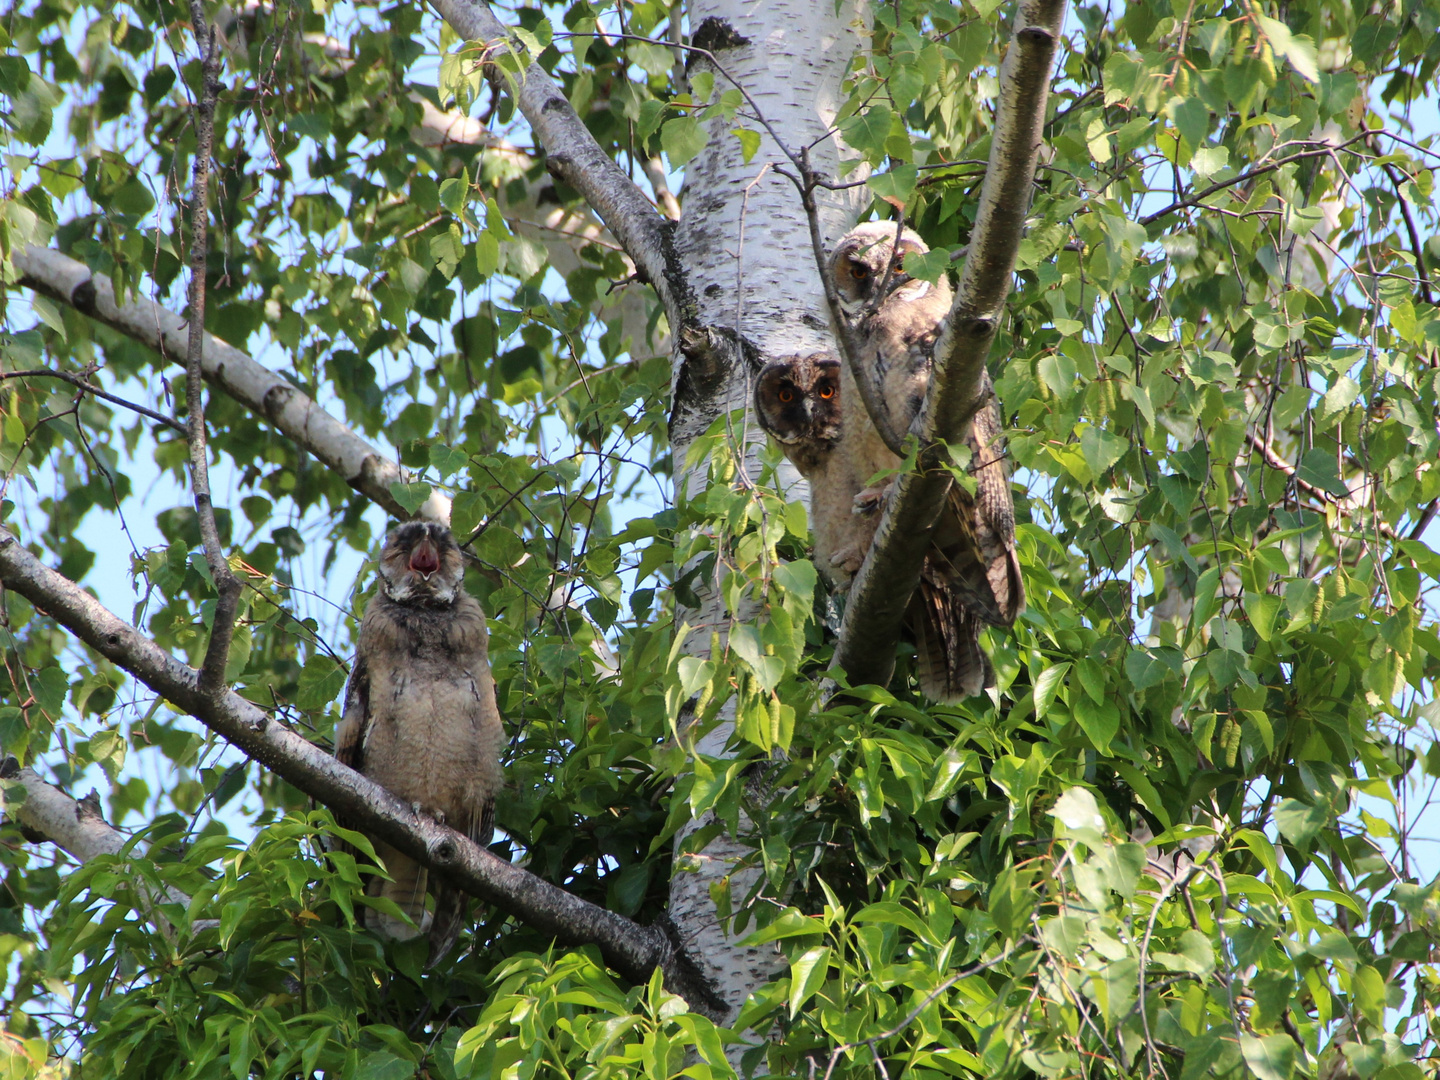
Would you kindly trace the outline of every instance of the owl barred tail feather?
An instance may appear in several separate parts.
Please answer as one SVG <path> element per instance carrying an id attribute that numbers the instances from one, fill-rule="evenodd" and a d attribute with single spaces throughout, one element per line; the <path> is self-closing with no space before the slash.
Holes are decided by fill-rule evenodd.
<path id="1" fill-rule="evenodd" d="M 466 897 L 464 892 L 442 882 L 435 887 L 435 906 L 433 919 L 429 928 L 429 958 L 425 967 L 432 968 L 442 960 L 452 949 L 465 923 L 466 909 Z"/>
<path id="2" fill-rule="evenodd" d="M 909 622 L 915 642 L 917 676 L 921 692 L 936 702 L 954 704 L 981 693 L 985 688 L 994 684 L 993 670 L 979 643 L 980 624 L 965 606 L 955 603 L 950 589 L 933 578 L 933 572 L 928 564 L 911 602 Z"/>
<path id="3" fill-rule="evenodd" d="M 434 888 L 435 902 L 433 919 L 429 927 L 429 957 L 426 968 L 434 968 L 452 949 L 466 921 L 467 897 L 465 892 L 449 884 L 437 876 Z M 486 800 L 472 818 L 466 830 L 468 835 L 481 847 L 487 847 L 493 838 L 494 830 L 495 802 L 492 798 Z"/>
<path id="4" fill-rule="evenodd" d="M 391 940 L 410 940 L 426 930 L 425 900 L 428 871 L 424 866 L 389 845 L 376 842 L 376 852 L 390 875 L 390 880 L 375 877 L 370 879 L 369 893 L 391 901 L 410 918 L 414 926 L 388 914 L 372 911 L 364 913 L 363 923 Z"/>

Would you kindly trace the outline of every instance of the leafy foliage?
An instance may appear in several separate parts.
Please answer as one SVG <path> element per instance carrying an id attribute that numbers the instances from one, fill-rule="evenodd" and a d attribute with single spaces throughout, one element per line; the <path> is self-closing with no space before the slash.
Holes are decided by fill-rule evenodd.
<path id="1" fill-rule="evenodd" d="M 743 418 L 723 418 L 684 452 L 708 482 L 672 501 L 665 324 L 583 202 L 549 179 L 505 88 L 419 6 L 247 6 L 220 13 L 226 49 L 206 328 L 256 355 L 418 474 L 394 493 L 408 507 L 441 489 L 476 560 L 468 584 L 487 609 L 500 704 L 512 734 L 497 851 L 607 909 L 650 923 L 715 830 L 741 831 L 753 847 L 754 887 L 716 890 L 716 908 L 736 932 L 784 951 L 786 975 L 756 991 L 734 1026 L 770 1037 L 745 1060 L 783 1076 L 1421 1077 L 1436 1071 L 1435 868 L 1416 855 L 1412 793 L 1438 776 L 1434 519 L 1440 496 L 1433 129 L 1440 9 L 1428 0 L 1382 10 L 1313 0 L 1279 6 L 1190 0 L 1181 5 L 1077 8 L 1058 78 L 1015 291 L 991 364 L 1009 429 L 1029 608 L 1013 633 L 988 635 L 999 686 L 960 707 L 928 707 L 905 681 L 826 699 L 828 599 L 807 556 L 804 508 L 775 493 L 773 452 L 743 453 Z M 334 825 L 299 793 L 240 762 L 18 596 L 4 595 L 0 746 L 64 784 L 99 783 L 109 820 L 139 829 L 127 852 L 74 866 L 6 830 L 0 940 L 8 977 L 0 1069 L 112 1076 L 728 1076 L 733 1040 L 659 986 L 620 986 L 590 950 L 564 951 L 522 923 L 480 907 L 470 948 L 430 973 L 415 946 L 386 944 L 357 926 L 358 868 L 320 843 Z M 32 370 L 65 370 L 168 413 L 183 397 L 170 361 L 20 285 L 13 260 L 26 244 L 54 245 L 132 293 L 182 308 L 194 65 L 182 7 L 164 1 L 92 6 L 32 0 L 0 18 L 6 181 L 0 204 L 3 523 L 65 574 L 103 590 L 101 530 L 126 529 L 138 625 L 177 656 L 199 662 L 214 596 L 183 487 L 184 443 L 167 427 Z M 381 519 L 353 489 L 258 417 L 217 393 L 207 407 L 214 451 L 232 479 L 222 537 L 247 587 L 228 678 L 242 694 L 320 742 L 329 739 Z M 907 270 L 937 279 L 970 238 L 1008 10 L 904 0 L 871 11 L 836 120 L 881 214 L 904 211 L 934 250 Z M 509 22 L 614 158 L 678 169 L 718 136 L 758 153 L 760 122 L 735 88 L 684 66 L 664 43 L 678 6 L 517 8 Z M 695 735 L 734 717 L 729 757 L 697 754 Z M 724 626 L 691 627 L 686 614 L 707 591 L 723 598 Z M 484 139 L 455 127 L 451 107 L 483 115 Z"/>

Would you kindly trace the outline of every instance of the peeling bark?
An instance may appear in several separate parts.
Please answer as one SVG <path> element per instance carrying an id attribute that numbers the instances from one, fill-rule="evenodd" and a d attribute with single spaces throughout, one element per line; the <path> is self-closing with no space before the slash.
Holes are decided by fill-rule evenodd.
<path id="1" fill-rule="evenodd" d="M 833 664 L 847 673 L 852 683 L 886 683 L 893 669 L 895 646 L 908 602 L 916 587 L 932 529 L 952 480 L 942 468 L 947 444 L 964 442 L 972 417 L 981 404 L 981 375 L 1003 312 L 1026 215 L 1041 142 L 1053 62 L 1065 13 L 1065 0 L 1022 0 L 1016 14 L 1013 34 L 1000 71 L 999 102 L 989 162 L 972 235 L 948 323 L 935 347 L 935 366 L 924 404 L 910 430 L 919 439 L 919 469 L 900 477 L 882 515 L 873 545 L 851 586 Z"/>
<path id="2" fill-rule="evenodd" d="M 646 927 L 583 900 L 480 847 L 464 835 L 412 810 L 411 806 L 287 728 L 253 704 L 228 689 L 209 696 L 201 691 L 197 672 L 171 656 L 73 582 L 40 563 L 9 531 L 0 527 L 0 583 L 23 596 L 87 644 L 273 772 L 364 830 L 425 864 L 467 892 L 566 944 L 596 944 L 607 964 L 633 983 L 644 983 L 658 965 L 664 972 L 667 986 L 699 1013 L 718 1018 L 725 1008 L 665 925 Z"/>

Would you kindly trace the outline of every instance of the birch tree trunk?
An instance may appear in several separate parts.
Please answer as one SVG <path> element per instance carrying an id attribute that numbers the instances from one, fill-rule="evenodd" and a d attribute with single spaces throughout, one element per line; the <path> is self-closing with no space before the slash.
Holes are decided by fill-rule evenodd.
<path id="1" fill-rule="evenodd" d="M 776 167 L 790 172 L 790 155 L 809 145 L 815 169 L 835 176 L 844 150 L 831 127 L 844 98 L 842 83 L 859 41 L 853 29 L 863 19 L 861 6 L 779 2 L 755 5 L 723 1 L 690 7 L 693 41 L 711 56 L 693 55 L 690 68 L 714 71 L 716 94 L 738 84 L 758 108 L 763 142 L 748 163 L 728 121 L 714 120 L 705 149 L 687 166 L 676 246 L 699 309 L 699 324 L 732 329 L 753 349 L 728 350 L 729 364 L 686 353 L 682 341 L 675 353 L 671 431 L 677 492 L 696 497 L 706 484 L 705 464 L 686 465 L 692 443 L 723 413 L 744 408 L 747 422 L 734 428 L 738 454 L 754 474 L 755 451 L 764 439 L 748 410 L 756 360 L 833 347 L 818 268 L 809 257 L 809 227 L 796 187 Z M 690 860 L 679 861 L 671 886 L 669 914 L 686 949 L 734 1013 L 753 989 L 776 976 L 780 959 L 773 947 L 739 948 L 719 922 L 710 889 L 730 875 L 749 849 L 735 837 L 721 834 Z M 819 222 L 828 245 L 849 230 L 868 197 L 861 187 L 819 194 Z M 712 627 L 724 631 L 724 603 L 711 581 L 700 608 L 684 616 L 697 630 L 688 646 L 695 652 L 709 652 Z M 693 747 L 697 754 L 724 758 L 733 730 L 733 704 Z M 744 896 L 760 871 L 746 870 L 728 882 L 734 896 Z M 804 484 L 793 470 L 780 473 L 788 497 L 804 499 Z M 678 853 L 687 836 L 714 820 L 708 813 L 688 825 L 676 840 Z"/>

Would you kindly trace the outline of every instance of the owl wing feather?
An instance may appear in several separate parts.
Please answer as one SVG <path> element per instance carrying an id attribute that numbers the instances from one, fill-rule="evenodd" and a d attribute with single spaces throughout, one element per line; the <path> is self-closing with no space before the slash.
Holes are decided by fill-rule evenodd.
<path id="1" fill-rule="evenodd" d="M 955 703 L 980 693 L 994 682 L 992 668 L 979 643 L 979 623 L 964 604 L 958 600 L 946 576 L 928 559 L 907 613 L 907 623 L 915 642 L 917 679 L 922 693 L 930 699 L 944 703 Z"/>
<path id="2" fill-rule="evenodd" d="M 369 676 L 363 653 L 357 653 L 346 687 L 341 721 L 336 728 L 334 736 L 334 754 L 338 762 L 364 774 L 364 748 L 369 725 Z M 354 849 L 349 843 L 336 838 L 331 845 L 332 850 L 354 855 Z M 351 824 L 340 815 L 335 820 L 341 827 L 354 828 Z"/>
<path id="3" fill-rule="evenodd" d="M 967 440 L 972 455 L 970 468 L 976 484 L 973 495 L 958 484 L 951 487 L 945 512 L 937 525 L 932 556 L 950 582 L 956 594 L 984 623 L 1010 627 L 1024 607 L 1024 589 L 1016 553 L 1013 498 L 1004 460 L 1001 423 L 987 373 L 982 378 L 982 393 L 987 398 L 974 418 Z"/>

